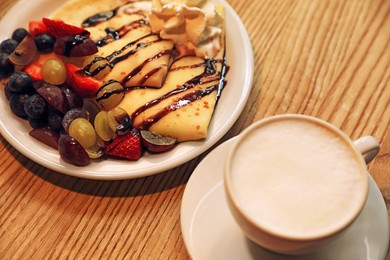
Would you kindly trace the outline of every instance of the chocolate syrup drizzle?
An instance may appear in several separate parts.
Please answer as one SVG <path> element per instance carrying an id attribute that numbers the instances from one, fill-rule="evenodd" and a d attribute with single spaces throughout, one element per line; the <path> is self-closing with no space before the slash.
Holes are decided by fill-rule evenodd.
<path id="1" fill-rule="evenodd" d="M 133 121 L 140 114 L 150 108 L 171 97 L 194 88 L 203 84 L 209 84 L 215 81 L 217 83 L 205 88 L 199 89 L 195 89 L 184 95 L 168 106 L 165 107 L 157 113 L 137 125 L 138 128 L 147 130 L 155 123 L 171 112 L 177 110 L 194 102 L 216 91 L 217 91 L 217 103 L 226 84 L 225 78 L 228 68 L 226 64 L 225 51 L 222 59 L 218 60 L 212 59 L 207 59 L 202 63 L 186 66 L 170 68 L 171 71 L 194 68 L 204 66 L 205 68 L 203 73 L 194 77 L 175 89 L 145 104 L 134 111 L 130 117 Z M 163 41 L 159 36 L 157 40 L 146 42 L 142 41 L 156 34 L 150 33 L 134 41 L 127 44 L 119 50 L 114 52 L 106 57 L 100 57 L 96 58 L 83 69 L 91 76 L 95 76 L 107 66 L 113 67 L 118 63 L 137 53 L 141 49 L 145 48 L 153 44 Z M 101 39 L 97 40 L 96 44 L 101 47 L 121 38 L 131 31 L 144 26 L 149 26 L 149 22 L 145 19 L 139 19 L 118 29 L 108 28 L 105 29 L 107 35 Z M 84 20 L 83 27 L 91 27 L 113 18 L 117 15 L 118 11 L 121 6 L 111 10 L 98 13 Z M 140 72 L 148 63 L 165 55 L 173 56 L 174 50 L 165 50 L 145 60 L 125 76 L 121 83 L 125 86 L 127 82 Z M 144 75 L 137 85 L 123 88 L 125 90 L 116 90 L 105 94 L 99 99 L 105 99 L 112 95 L 143 88 L 154 88 L 147 86 L 143 86 L 144 82 L 150 77 L 161 69 L 161 67 L 156 67 Z M 107 61 L 90 72 L 92 65 L 103 59 Z M 124 54 L 125 50 L 136 45 L 137 47 Z M 216 63 L 222 64 L 220 73 L 217 69 Z M 111 80 L 105 84 L 112 84 Z M 104 89 L 105 85 L 99 89 Z"/>

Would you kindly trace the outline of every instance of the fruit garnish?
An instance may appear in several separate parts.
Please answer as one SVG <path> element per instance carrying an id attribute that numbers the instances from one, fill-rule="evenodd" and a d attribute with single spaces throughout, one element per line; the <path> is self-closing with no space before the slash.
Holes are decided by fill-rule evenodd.
<path id="1" fill-rule="evenodd" d="M 94 98 L 101 85 L 102 85 L 101 82 L 92 77 L 87 75 L 83 70 L 76 66 L 72 64 L 68 63 L 66 66 L 69 83 L 70 83 L 73 90 L 83 98 Z"/>
<path id="2" fill-rule="evenodd" d="M 85 149 L 89 148 L 95 145 L 97 141 L 97 138 L 95 130 L 93 126 L 87 119 L 83 118 L 77 118 L 73 120 L 69 126 L 68 131 L 69 135 L 76 139 Z"/>
<path id="3" fill-rule="evenodd" d="M 43 143 L 55 149 L 58 149 L 59 135 L 59 134 L 51 129 L 46 127 L 41 127 L 43 128 L 37 128 L 30 131 L 29 134 L 31 136 Z"/>
<path id="4" fill-rule="evenodd" d="M 83 28 L 68 24 L 60 20 L 55 20 L 47 18 L 43 18 L 42 21 L 44 25 L 45 25 L 47 29 L 47 33 L 51 34 L 57 38 L 58 39 L 62 37 L 67 37 L 75 35 L 83 35 L 88 37 L 91 34 Z"/>
<path id="5" fill-rule="evenodd" d="M 112 156 L 126 159 L 131 160 L 137 160 L 141 157 L 142 149 L 140 137 L 138 130 L 134 129 L 123 135 L 117 136 L 110 144 L 106 146 L 105 150 L 105 154 Z"/>
<path id="6" fill-rule="evenodd" d="M 112 140 L 116 135 L 115 131 L 110 128 L 108 124 L 107 116 L 107 112 L 105 111 L 100 111 L 96 116 L 94 122 L 94 127 L 97 134 L 102 140 L 107 142 L 108 141 Z"/>
<path id="7" fill-rule="evenodd" d="M 40 87 L 37 91 L 42 98 L 45 99 L 48 104 L 50 108 L 58 111 L 64 114 L 69 110 L 69 104 L 66 98 L 65 94 L 60 87 L 46 83 L 44 83 L 42 87 Z"/>
<path id="8" fill-rule="evenodd" d="M 115 108 L 107 112 L 107 122 L 109 127 L 116 133 L 120 135 L 122 135 L 126 133 L 130 130 L 132 129 L 133 125 L 131 120 L 128 114 L 123 108 L 119 107 L 115 107 Z"/>
<path id="9" fill-rule="evenodd" d="M 125 90 L 123 86 L 120 82 L 114 80 L 110 80 L 102 86 L 99 89 L 96 95 L 96 99 L 100 106 L 105 110 L 110 110 L 116 107 L 123 99 L 125 95 Z"/>
<path id="10" fill-rule="evenodd" d="M 83 57 L 92 55 L 98 52 L 98 50 L 97 46 L 94 41 L 87 37 L 82 35 L 73 35 L 75 36 L 66 37 L 62 37 L 58 39 L 54 45 L 54 49 L 53 47 L 55 53 L 61 55 L 68 57 Z"/>
<path id="11" fill-rule="evenodd" d="M 90 158 L 88 154 L 81 144 L 74 138 L 67 134 L 61 134 L 59 139 L 58 146 L 59 153 L 62 159 L 65 161 L 77 166 L 85 166 L 89 164 L 90 162 Z"/>
<path id="12" fill-rule="evenodd" d="M 176 139 L 171 137 L 165 136 L 163 136 L 159 134 L 144 130 L 140 131 L 141 136 L 141 140 L 142 144 L 149 152 L 154 153 L 161 153 L 166 152 L 172 149 L 176 144 Z"/>
<path id="13" fill-rule="evenodd" d="M 60 85 L 64 83 L 67 79 L 67 71 L 65 67 L 65 65 L 63 61 L 57 58 L 50 58 L 43 63 L 42 68 L 42 75 L 44 80 L 49 83 L 55 85 Z"/>
<path id="14" fill-rule="evenodd" d="M 43 80 L 42 69 L 42 64 L 41 64 L 37 62 L 32 62 L 34 63 L 31 63 L 25 67 L 24 67 L 23 71 L 30 75 L 31 79 L 35 81 L 41 81 Z"/>
<path id="15" fill-rule="evenodd" d="M 42 22 L 44 21 L 30 21 L 28 25 L 28 30 L 29 34 L 33 37 L 35 37 L 40 34 L 47 33 L 48 33 L 48 29 L 46 25 Z"/>
<path id="16" fill-rule="evenodd" d="M 19 44 L 14 51 L 10 54 L 8 58 L 10 62 L 14 64 L 16 66 L 25 66 L 31 63 L 34 59 L 37 53 L 37 49 L 36 45 L 34 41 L 30 36 L 26 36 Z"/>

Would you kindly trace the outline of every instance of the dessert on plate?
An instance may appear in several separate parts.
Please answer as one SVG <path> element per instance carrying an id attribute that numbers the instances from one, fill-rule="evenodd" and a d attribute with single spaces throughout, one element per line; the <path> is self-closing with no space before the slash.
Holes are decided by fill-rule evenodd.
<path id="1" fill-rule="evenodd" d="M 15 75 L 22 71 L 31 77 L 35 91 L 44 99 L 37 97 L 29 106 L 34 109 L 40 104 L 48 103 L 43 114 L 47 114 L 55 110 L 62 119 L 62 131 L 57 131 L 59 141 L 65 133 L 78 141 L 91 159 L 105 154 L 130 159 L 138 159 L 143 149 L 153 152 L 160 152 L 173 148 L 172 144 L 185 141 L 205 139 L 214 110 L 225 84 L 225 76 L 226 72 L 223 9 L 220 5 L 208 0 L 157 0 L 149 1 L 135 0 L 131 1 L 119 0 L 69 0 L 49 16 L 39 21 L 30 21 L 28 34 L 20 40 L 19 49 L 28 42 L 28 49 L 36 49 L 37 54 L 24 62 L 14 62 L 16 49 L 10 52 L 8 60 L 14 67 Z M 73 92 L 82 98 L 82 104 L 79 110 L 70 105 L 54 106 L 48 97 L 61 91 L 68 95 Z M 12 109 L 11 96 L 21 93 L 15 90 L 14 83 L 6 83 Z M 69 146 L 70 140 L 58 142 L 61 156 L 68 161 L 61 146 Z M 66 72 L 62 79 L 53 68 L 62 66 Z M 38 138 L 42 134 L 41 127 L 34 127 L 32 136 Z M 130 150 L 137 146 L 137 156 L 126 156 L 126 150 Z M 31 116 L 26 115 L 30 123 L 42 117 L 36 115 L 33 121 Z M 45 128 L 44 134 L 51 130 L 50 126 Z"/>

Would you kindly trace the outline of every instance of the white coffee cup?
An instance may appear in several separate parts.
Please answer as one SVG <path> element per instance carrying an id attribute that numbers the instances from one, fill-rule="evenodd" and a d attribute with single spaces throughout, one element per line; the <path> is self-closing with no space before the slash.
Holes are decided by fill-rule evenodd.
<path id="1" fill-rule="evenodd" d="M 351 225 L 359 215 L 367 201 L 369 182 L 366 163 L 370 162 L 379 151 L 379 144 L 372 136 L 366 136 L 353 142 L 340 130 L 327 122 L 310 116 L 287 114 L 269 117 L 256 122 L 240 134 L 230 150 L 225 164 L 224 181 L 227 200 L 233 216 L 247 237 L 258 245 L 275 252 L 285 254 L 303 254 L 315 251 L 337 237 Z"/>

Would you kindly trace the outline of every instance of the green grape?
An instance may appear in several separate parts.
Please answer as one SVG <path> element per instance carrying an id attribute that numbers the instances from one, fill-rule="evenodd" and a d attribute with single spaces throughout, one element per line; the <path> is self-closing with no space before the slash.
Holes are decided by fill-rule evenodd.
<path id="1" fill-rule="evenodd" d="M 124 88 L 121 83 L 118 82 L 114 80 L 110 80 L 110 81 L 106 83 L 98 89 L 96 100 L 104 110 L 110 110 L 114 108 L 123 100 L 124 96 Z"/>
<path id="2" fill-rule="evenodd" d="M 95 130 L 98 136 L 104 141 L 108 141 L 112 139 L 115 135 L 115 131 L 114 131 L 109 127 L 107 119 L 107 112 L 105 111 L 101 111 L 96 115 L 94 123 Z"/>
<path id="3" fill-rule="evenodd" d="M 91 57 L 86 59 L 84 63 L 84 68 L 90 72 L 94 77 L 100 80 L 104 79 L 107 74 L 111 72 L 111 68 L 110 64 L 108 60 L 102 57 L 96 56 L 98 57 L 92 56 Z"/>
<path id="4" fill-rule="evenodd" d="M 85 149 L 92 147 L 96 144 L 97 140 L 97 138 L 95 130 L 92 125 L 87 119 L 83 118 L 76 118 L 70 123 L 68 131 L 69 131 L 69 135 L 76 139 Z"/>
<path id="5" fill-rule="evenodd" d="M 65 64 L 60 60 L 56 58 L 51 58 L 44 62 L 43 65 L 42 71 L 43 79 L 47 82 L 54 85 L 59 85 L 63 84 L 66 80 L 67 76 L 67 72 L 65 66 Z"/>
<path id="6" fill-rule="evenodd" d="M 119 107 L 115 107 L 115 108 L 107 112 L 107 118 L 108 126 L 116 133 L 120 135 L 122 135 L 126 133 L 131 130 L 132 126 L 132 123 L 130 118 L 126 111 L 123 108 Z"/>

